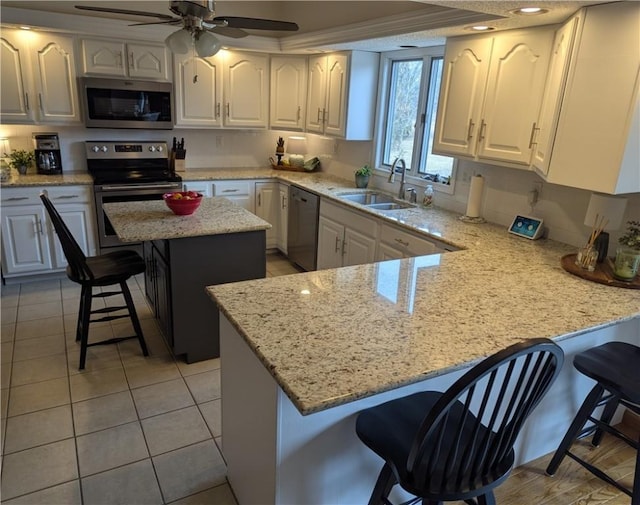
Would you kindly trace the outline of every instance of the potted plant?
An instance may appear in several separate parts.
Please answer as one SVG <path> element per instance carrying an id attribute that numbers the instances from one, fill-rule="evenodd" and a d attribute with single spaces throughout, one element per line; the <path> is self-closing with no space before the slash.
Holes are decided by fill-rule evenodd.
<path id="1" fill-rule="evenodd" d="M 355 171 L 355 181 L 356 187 L 361 188 L 366 188 L 368 185 L 369 179 L 372 173 L 371 169 L 368 165 L 364 165 L 364 166 L 360 168 Z"/>
<path id="2" fill-rule="evenodd" d="M 620 280 L 627 281 L 632 281 L 637 274 L 640 267 L 640 221 L 628 221 L 627 233 L 620 237 L 619 244 L 622 246 L 617 249 L 613 272 L 615 277 Z"/>
<path id="3" fill-rule="evenodd" d="M 21 175 L 27 174 L 27 170 L 34 160 L 34 153 L 30 151 L 20 150 L 14 150 L 8 155 L 11 161 L 9 163 L 11 167 L 16 168 Z"/>

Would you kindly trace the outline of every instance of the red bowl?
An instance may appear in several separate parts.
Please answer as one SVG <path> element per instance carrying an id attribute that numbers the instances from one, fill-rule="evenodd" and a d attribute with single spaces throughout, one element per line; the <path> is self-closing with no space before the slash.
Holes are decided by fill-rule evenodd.
<path id="1" fill-rule="evenodd" d="M 163 198 L 167 206 L 177 215 L 192 215 L 200 205 L 203 195 L 193 191 L 179 191 L 177 192 L 164 193 Z"/>

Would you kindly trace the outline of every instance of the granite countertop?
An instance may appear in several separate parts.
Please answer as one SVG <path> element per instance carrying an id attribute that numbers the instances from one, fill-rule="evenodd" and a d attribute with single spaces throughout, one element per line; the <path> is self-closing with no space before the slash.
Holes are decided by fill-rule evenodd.
<path id="1" fill-rule="evenodd" d="M 214 235 L 264 230 L 271 228 L 270 224 L 243 208 L 224 198 L 217 197 L 203 198 L 199 207 L 194 214 L 187 216 L 179 216 L 174 214 L 162 200 L 130 202 L 126 203 L 110 203 L 104 204 L 104 209 L 111 223 L 119 238 L 124 242 L 133 242 L 166 239 L 174 239 L 198 236 Z"/>
<path id="2" fill-rule="evenodd" d="M 11 170 L 10 175 L 8 179 L 0 183 L 2 188 L 21 187 L 46 186 L 81 185 L 93 185 L 93 179 L 88 172 L 70 172 L 57 175 L 30 174 L 22 175 L 18 174 L 15 170 Z"/>
<path id="3" fill-rule="evenodd" d="M 412 209 L 408 211 L 393 211 L 404 225 L 430 231 L 463 250 L 442 254 L 208 287 L 208 292 L 302 414 L 306 415 L 468 366 L 512 343 L 536 337 L 548 337 L 557 341 L 599 328 L 640 317 L 640 292 L 592 283 L 569 274 L 560 267 L 560 257 L 575 252 L 575 248 L 549 240 L 530 241 L 508 234 L 502 226 L 462 223 L 455 214 L 436 209 Z"/>

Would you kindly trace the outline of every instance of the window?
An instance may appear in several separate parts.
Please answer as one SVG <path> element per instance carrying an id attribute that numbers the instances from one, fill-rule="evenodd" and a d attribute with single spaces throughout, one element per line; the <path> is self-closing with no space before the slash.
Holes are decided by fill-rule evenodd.
<path id="1" fill-rule="evenodd" d="M 448 156 L 443 156 L 432 153 L 432 149 L 438 98 L 443 67 L 443 47 L 436 48 L 414 49 L 383 54 L 381 69 L 381 101 L 379 109 L 382 113 L 378 119 L 377 150 L 377 168 L 389 171 L 396 158 L 403 158 L 407 167 L 407 175 L 437 183 L 436 188 L 444 191 L 453 179 L 455 159 Z"/>

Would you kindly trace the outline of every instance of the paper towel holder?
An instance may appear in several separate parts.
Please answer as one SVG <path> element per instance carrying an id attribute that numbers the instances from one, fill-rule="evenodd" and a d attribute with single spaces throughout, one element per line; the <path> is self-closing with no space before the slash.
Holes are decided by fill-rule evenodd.
<path id="1" fill-rule="evenodd" d="M 482 203 L 484 180 L 481 174 L 474 174 L 471 180 L 467 205 L 465 214 L 459 218 L 462 221 L 468 223 L 477 224 L 486 223 L 485 219 L 480 215 Z"/>

